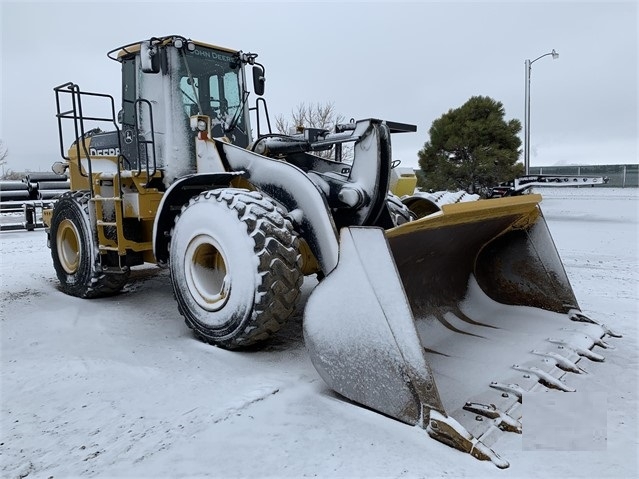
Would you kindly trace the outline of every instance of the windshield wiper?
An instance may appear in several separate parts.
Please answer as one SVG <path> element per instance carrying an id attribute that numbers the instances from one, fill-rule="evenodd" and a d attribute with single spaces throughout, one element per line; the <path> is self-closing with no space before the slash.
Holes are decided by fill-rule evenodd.
<path id="1" fill-rule="evenodd" d="M 180 50 L 182 55 L 188 76 L 188 83 L 191 85 L 195 99 L 195 103 L 197 104 L 198 110 L 198 114 L 202 116 L 203 112 L 197 90 L 195 86 L 195 82 L 191 73 L 187 59 L 184 50 Z M 188 98 L 192 100 L 183 90 L 182 91 Z"/>
<path id="2" fill-rule="evenodd" d="M 231 121 L 224 129 L 224 133 L 229 133 L 233 131 L 237 126 L 244 110 L 246 103 L 248 99 L 249 93 L 248 91 L 244 91 L 242 100 Z"/>

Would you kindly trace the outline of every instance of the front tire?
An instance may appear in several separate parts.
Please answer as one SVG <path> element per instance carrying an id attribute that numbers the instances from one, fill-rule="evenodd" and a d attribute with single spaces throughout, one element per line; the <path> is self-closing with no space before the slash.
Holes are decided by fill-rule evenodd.
<path id="1" fill-rule="evenodd" d="M 94 233 L 89 216 L 88 208 L 90 195 L 87 191 L 75 191 L 63 194 L 56 203 L 53 211 L 49 235 L 52 259 L 55 271 L 60 282 L 60 289 L 65 293 L 72 296 L 83 298 L 93 298 L 111 295 L 119 292 L 128 280 L 129 273 L 128 269 L 119 273 L 104 272 L 101 267 Z"/>
<path id="2" fill-rule="evenodd" d="M 170 268 L 173 287 L 179 309 L 189 327 L 204 341 L 229 349 L 246 347 L 266 339 L 279 330 L 294 312 L 303 279 L 298 239 L 290 222 L 272 200 L 257 192 L 231 188 L 224 188 L 205 192 L 193 198 L 177 218 L 171 237 L 170 250 Z"/>

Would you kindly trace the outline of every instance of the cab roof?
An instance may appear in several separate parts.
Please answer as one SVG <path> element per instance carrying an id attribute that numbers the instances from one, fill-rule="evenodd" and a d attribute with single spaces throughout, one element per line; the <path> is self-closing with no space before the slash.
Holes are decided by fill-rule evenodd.
<path id="1" fill-rule="evenodd" d="M 197 46 L 201 47 L 214 49 L 234 54 L 238 53 L 238 50 L 232 49 L 194 40 L 178 35 L 168 35 L 170 36 L 158 37 L 153 37 L 147 40 L 142 40 L 122 46 L 116 48 L 108 52 L 107 55 L 111 60 L 122 61 L 123 58 L 139 53 L 142 43 L 149 40 L 155 42 L 157 45 L 164 46 L 172 44 L 177 39 L 181 40 L 185 43 L 191 43 Z M 117 52 L 117 56 L 113 54 Z"/>

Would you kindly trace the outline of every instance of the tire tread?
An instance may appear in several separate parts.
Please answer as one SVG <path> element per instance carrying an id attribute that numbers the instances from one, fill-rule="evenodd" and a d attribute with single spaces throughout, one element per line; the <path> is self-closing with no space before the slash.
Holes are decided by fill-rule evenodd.
<path id="1" fill-rule="evenodd" d="M 233 337 L 222 340 L 208 335 L 205 329 L 197 324 L 181 311 L 187 324 L 203 341 L 229 349 L 246 348 L 269 338 L 283 326 L 295 311 L 303 279 L 301 271 L 301 256 L 299 252 L 299 240 L 290 222 L 276 204 L 269 198 L 256 191 L 224 188 L 205 192 L 191 199 L 189 203 L 183 210 L 195 202 L 206 201 L 223 203 L 237 214 L 238 220 L 246 225 L 248 235 L 254 243 L 254 252 L 258 260 L 258 284 L 256 288 L 251 316 Z"/>
<path id="2" fill-rule="evenodd" d="M 95 263 L 91 265 L 89 277 L 83 284 L 66 285 L 59 275 L 58 275 L 61 280 L 61 289 L 67 294 L 78 297 L 88 299 L 110 296 L 119 293 L 128 280 L 129 275 L 127 270 L 121 273 L 117 273 L 105 272 L 99 264 Z M 61 195 L 57 202 L 56 207 L 63 208 L 69 208 L 73 207 L 77 208 L 78 212 L 88 218 L 89 212 L 90 193 L 87 191 L 79 190 L 67 192 Z M 95 231 L 89 230 L 93 241 L 95 241 Z M 64 206 L 68 201 L 76 204 L 73 206 Z M 52 247 L 52 255 L 56 254 Z"/>

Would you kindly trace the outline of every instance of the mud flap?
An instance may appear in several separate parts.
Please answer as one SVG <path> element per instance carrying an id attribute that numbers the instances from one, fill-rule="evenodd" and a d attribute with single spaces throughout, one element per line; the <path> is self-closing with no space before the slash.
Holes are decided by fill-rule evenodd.
<path id="1" fill-rule="evenodd" d="M 507 463 L 465 431 L 463 427 L 447 416 L 440 399 L 431 369 L 427 363 L 415 327 L 414 320 L 382 229 L 353 227 L 341 229 L 339 264 L 313 291 L 307 303 L 304 316 L 304 334 L 306 346 L 313 364 L 324 381 L 334 390 L 349 399 L 404 422 L 426 428 L 431 436 L 483 459 L 493 460 L 499 467 L 507 467 Z"/>

